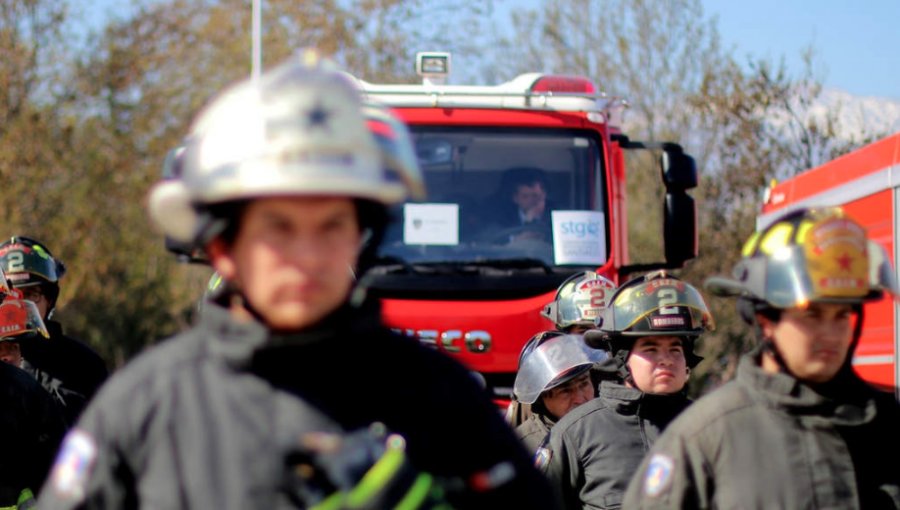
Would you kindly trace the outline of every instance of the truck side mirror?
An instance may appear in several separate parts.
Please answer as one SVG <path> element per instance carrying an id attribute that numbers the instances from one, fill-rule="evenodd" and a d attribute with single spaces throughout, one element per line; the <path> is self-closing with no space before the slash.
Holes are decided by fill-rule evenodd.
<path id="1" fill-rule="evenodd" d="M 688 260 L 695 258 L 698 254 L 698 235 L 696 227 L 696 207 L 694 199 L 683 190 L 671 191 L 666 192 L 664 207 L 664 244 L 666 263 L 671 267 L 680 267 Z M 688 156 L 692 164 L 693 159 Z"/>
<path id="2" fill-rule="evenodd" d="M 632 141 L 619 134 L 615 139 L 619 146 L 631 154 L 627 166 L 635 175 L 648 176 L 642 171 L 658 172 L 660 178 L 652 183 L 629 178 L 629 188 L 626 193 L 630 195 L 628 217 L 640 219 L 629 221 L 627 228 L 627 259 L 630 263 L 620 266 L 620 272 L 627 273 L 665 268 L 669 269 L 683 267 L 685 262 L 698 256 L 697 212 L 694 200 L 686 191 L 698 186 L 698 174 L 694 158 L 684 152 L 680 145 L 670 142 L 648 142 Z M 659 203 L 657 197 L 663 198 L 662 219 L 655 211 L 648 211 L 647 207 Z M 662 237 L 648 233 L 648 229 L 654 229 L 658 224 L 662 227 Z M 653 155 L 647 157 L 640 154 Z"/>
<path id="3" fill-rule="evenodd" d="M 697 187 L 698 183 L 698 175 L 694 158 L 684 153 L 682 148 L 676 144 L 664 144 L 663 151 L 661 158 L 662 176 L 665 187 L 667 191 L 683 191 Z"/>

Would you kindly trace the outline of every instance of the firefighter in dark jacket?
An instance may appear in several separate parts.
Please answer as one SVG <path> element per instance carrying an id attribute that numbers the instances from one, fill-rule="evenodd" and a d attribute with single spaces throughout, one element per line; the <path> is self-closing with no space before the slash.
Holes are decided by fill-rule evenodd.
<path id="1" fill-rule="evenodd" d="M 38 241 L 24 236 L 13 236 L 0 245 L 0 264 L 13 286 L 23 292 L 24 297 L 37 305 L 50 336 L 47 342 L 21 342 L 22 355 L 29 363 L 29 370 L 60 405 L 69 424 L 74 423 L 87 404 L 108 376 L 108 371 L 105 362 L 93 349 L 79 340 L 64 334 L 60 323 L 51 319 L 55 310 L 60 291 L 59 283 L 66 270 L 62 261 L 54 257 L 48 248 Z"/>
<path id="2" fill-rule="evenodd" d="M 388 221 L 387 206 L 401 201 L 412 191 L 422 196 L 421 179 L 407 129 L 384 109 L 381 122 L 394 133 L 392 151 L 381 149 L 367 127 L 358 90 L 349 78 L 309 50 L 253 80 L 245 81 L 221 94 L 200 113 L 185 144 L 183 176 L 155 186 L 148 201 L 152 218 L 173 239 L 200 242 L 226 285 L 216 303 L 204 307 L 194 328 L 140 356 L 111 379 L 69 435 L 39 500 L 42 510 L 70 508 L 306 508 L 426 508 L 448 503 L 460 508 L 541 508 L 552 504 L 551 491 L 493 405 L 465 368 L 455 361 L 381 325 L 378 306 L 356 288 L 349 270 L 376 247 Z"/>
<path id="3" fill-rule="evenodd" d="M 863 322 L 863 303 L 897 291 L 894 272 L 883 248 L 867 239 L 864 229 L 838 208 L 799 209 L 784 215 L 748 240 L 731 279 L 711 277 L 705 285 L 716 294 L 737 296 L 740 316 L 752 326 L 761 344 L 740 361 L 735 379 L 701 399 L 672 423 L 656 444 L 627 489 L 626 508 L 810 508 L 883 509 L 900 508 L 900 471 L 891 461 L 900 457 L 900 408 L 893 395 L 879 392 L 862 381 L 850 366 Z"/>
<path id="4" fill-rule="evenodd" d="M 4 440 L 3 453 L 0 457 L 0 509 L 15 508 L 27 508 L 34 503 L 33 494 L 41 487 L 53 461 L 54 456 L 66 430 L 66 424 L 59 408 L 52 398 L 29 374 L 13 365 L 7 357 L 7 347 L 18 346 L 16 341 L 28 336 L 39 337 L 22 341 L 46 341 L 47 332 L 36 308 L 32 302 L 23 299 L 20 292 L 7 286 L 5 277 L 0 270 L 0 344 L 3 348 L 5 362 L 0 363 L 0 435 Z"/>
<path id="5" fill-rule="evenodd" d="M 586 346 L 581 335 L 567 335 L 558 331 L 548 331 L 536 335 L 524 345 L 514 386 L 515 401 L 531 405 L 531 416 L 515 429 L 530 454 L 536 454 L 555 423 L 577 406 L 584 404 L 596 396 L 590 370 L 607 359 L 607 352 Z"/>
<path id="6" fill-rule="evenodd" d="M 659 434 L 690 402 L 684 391 L 690 370 L 702 359 L 692 351 L 699 335 L 713 327 L 713 320 L 700 293 L 689 284 L 663 272 L 655 272 L 624 283 L 611 298 L 608 306 L 600 315 L 597 329 L 585 332 L 587 343 L 608 349 L 615 362 L 612 376 L 600 383 L 598 398 L 576 408 L 561 419 L 551 431 L 545 468 L 565 508 L 620 508 L 629 480 Z"/>
<path id="7" fill-rule="evenodd" d="M 615 284 L 607 278 L 592 271 L 583 271 L 571 275 L 559 286 L 553 301 L 544 306 L 540 314 L 556 325 L 556 331 L 537 333 L 523 347 L 519 357 L 519 368 L 521 368 L 523 359 L 543 335 L 550 335 L 557 333 L 581 334 L 592 327 L 601 310 L 605 307 L 616 288 Z M 532 405 L 518 401 L 514 395 L 506 411 L 505 418 L 512 427 L 518 430 L 530 452 L 534 453 L 538 445 L 543 442 L 544 436 L 540 436 L 540 430 L 548 429 L 560 416 L 553 417 L 543 413 L 533 419 Z"/>

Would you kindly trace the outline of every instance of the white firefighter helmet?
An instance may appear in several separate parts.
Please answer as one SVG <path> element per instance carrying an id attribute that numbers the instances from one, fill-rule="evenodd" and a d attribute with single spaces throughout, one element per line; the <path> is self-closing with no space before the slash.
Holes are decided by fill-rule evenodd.
<path id="1" fill-rule="evenodd" d="M 371 106 L 364 111 L 358 89 L 348 77 L 312 51 L 305 51 L 298 56 L 262 75 L 257 81 L 246 80 L 228 89 L 214 99 L 197 117 L 185 142 L 182 176 L 156 184 L 149 197 L 150 216 L 164 233 L 179 241 L 193 241 L 199 233 L 197 208 L 232 201 L 270 196 L 326 195 L 368 199 L 388 205 L 403 201 L 410 193 L 422 195 L 422 178 L 414 158 L 401 158 L 412 153 L 412 147 L 395 150 L 390 161 L 366 122 Z M 403 126 L 398 131 L 397 122 L 390 125 L 395 131 L 390 139 L 399 144 L 409 144 L 409 137 Z M 391 114 L 381 111 L 381 122 Z"/>
<path id="2" fill-rule="evenodd" d="M 576 273 L 565 280 L 559 287 L 553 302 L 547 304 L 542 311 L 542 315 L 552 321 L 560 331 L 574 326 L 583 326 L 587 328 L 593 328 L 595 320 L 607 305 L 610 297 L 615 293 L 616 285 L 610 280 L 592 271 L 587 271 L 580 273 Z"/>

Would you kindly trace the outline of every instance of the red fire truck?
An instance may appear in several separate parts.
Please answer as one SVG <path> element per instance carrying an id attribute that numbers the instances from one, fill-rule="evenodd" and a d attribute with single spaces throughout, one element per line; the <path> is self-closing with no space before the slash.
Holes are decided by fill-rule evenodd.
<path id="1" fill-rule="evenodd" d="M 396 220 L 386 235 L 375 264 L 362 276 L 369 292 L 381 299 L 387 323 L 454 357 L 484 376 L 488 389 L 500 403 L 510 396 L 521 346 L 536 332 L 554 328 L 539 312 L 554 297 L 558 284 L 575 272 L 592 269 L 616 282 L 627 273 L 656 268 L 676 268 L 697 254 L 695 204 L 686 191 L 698 185 L 694 160 L 675 143 L 647 143 L 632 141 L 620 131 L 619 122 L 625 102 L 602 94 L 590 79 L 575 76 L 524 74 L 497 86 L 447 85 L 444 79 L 449 72 L 450 54 L 430 53 L 417 56 L 417 68 L 425 82 L 413 85 L 380 85 L 358 81 L 367 100 L 388 106 L 409 125 L 428 192 L 427 200 L 405 203 L 394 211 Z M 652 179 L 658 187 L 626 188 L 626 179 L 638 170 L 638 161 L 652 161 Z M 656 259 L 633 253 L 638 235 L 655 238 L 659 249 Z M 644 210 L 627 212 L 626 203 L 634 194 L 650 190 L 656 195 Z M 521 200 L 543 200 L 543 213 L 533 221 L 525 221 Z"/>
<path id="2" fill-rule="evenodd" d="M 757 220 L 757 229 L 764 228 L 777 216 L 797 207 L 841 205 L 855 219 L 866 227 L 871 238 L 883 246 L 893 261 L 897 260 L 897 246 L 895 242 L 900 222 L 900 132 L 775 185 L 767 190 L 761 214 Z M 900 373 L 898 369 L 898 347 L 900 343 L 900 332 L 897 321 L 897 304 L 886 299 L 866 305 L 864 330 L 852 364 L 861 377 L 882 388 L 896 392 Z"/>

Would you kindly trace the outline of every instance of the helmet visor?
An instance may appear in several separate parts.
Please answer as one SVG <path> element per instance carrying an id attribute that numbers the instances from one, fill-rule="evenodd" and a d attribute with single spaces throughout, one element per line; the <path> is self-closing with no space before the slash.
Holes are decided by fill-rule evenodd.
<path id="1" fill-rule="evenodd" d="M 836 302 L 857 303 L 879 298 L 884 290 L 896 297 L 898 293 L 898 284 L 887 254 L 881 246 L 871 241 L 867 241 L 866 250 L 838 250 L 819 254 L 811 252 L 798 245 L 786 246 L 778 250 L 768 258 L 763 299 L 777 308 L 803 307 L 810 302 Z"/>
<path id="2" fill-rule="evenodd" d="M 521 402 L 530 404 L 535 402 L 542 392 L 550 389 L 552 383 L 562 384 L 566 380 L 555 380 L 559 376 L 577 367 L 589 367 L 607 359 L 608 354 L 604 351 L 588 347 L 580 335 L 563 335 L 546 341 L 533 350 L 523 362 L 517 375 L 514 385 L 514 392 L 517 399 Z"/>
<path id="3" fill-rule="evenodd" d="M 600 328 L 605 331 L 625 332 L 650 315 L 654 315 L 651 319 L 658 322 L 661 330 L 670 329 L 684 331 L 714 330 L 714 320 L 702 297 L 696 289 L 680 280 L 671 278 L 649 280 L 644 284 L 624 289 L 616 298 L 611 308 L 613 312 L 604 316 L 612 319 L 612 324 L 601 324 Z M 667 314 L 679 320 L 680 324 L 664 324 Z M 690 313 L 684 314 L 685 309 Z"/>
<path id="4" fill-rule="evenodd" d="M 0 301 L 10 294 L 10 289 L 8 281 L 1 267 L 0 269 Z"/>

